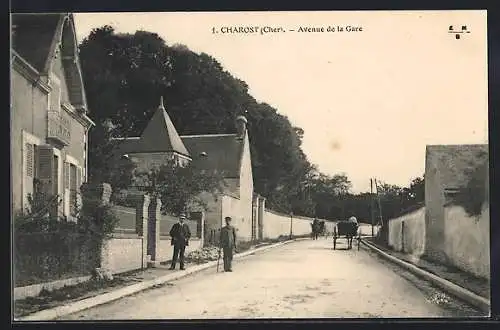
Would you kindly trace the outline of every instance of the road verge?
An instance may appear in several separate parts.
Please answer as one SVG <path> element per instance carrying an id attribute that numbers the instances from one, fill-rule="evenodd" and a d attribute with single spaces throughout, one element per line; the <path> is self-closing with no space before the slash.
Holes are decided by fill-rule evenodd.
<path id="1" fill-rule="evenodd" d="M 376 252 L 384 258 L 392 262 L 416 275 L 433 284 L 448 293 L 464 301 L 486 313 L 490 314 L 490 301 L 487 299 L 451 282 L 424 270 L 408 262 L 402 260 L 390 255 L 363 239 L 360 242 L 372 250 Z"/>
<path id="2" fill-rule="evenodd" d="M 52 320 L 88 309 L 117 300 L 122 298 L 154 287 L 168 282 L 173 281 L 215 266 L 217 265 L 217 261 L 211 261 L 206 263 L 193 266 L 183 271 L 176 272 L 165 275 L 152 280 L 142 282 L 125 287 L 100 295 L 80 300 L 66 305 L 40 311 L 23 317 L 15 318 L 15 321 L 47 321 Z M 308 238 L 298 238 L 251 249 L 234 255 L 234 259 L 240 259 L 250 255 L 278 247 L 293 242 L 303 240 Z"/>

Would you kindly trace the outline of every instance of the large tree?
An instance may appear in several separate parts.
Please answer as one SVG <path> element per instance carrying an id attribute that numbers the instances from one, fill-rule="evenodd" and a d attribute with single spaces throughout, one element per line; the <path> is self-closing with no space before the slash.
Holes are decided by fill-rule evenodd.
<path id="1" fill-rule="evenodd" d="M 161 209 L 163 213 L 176 214 L 185 211 L 191 207 L 207 209 L 207 201 L 203 194 L 211 194 L 214 198 L 222 192 L 224 188 L 223 173 L 215 171 L 207 171 L 201 170 L 193 165 L 183 167 L 177 166 L 171 161 L 153 168 L 148 171 L 135 171 L 134 180 L 136 187 L 161 200 L 162 204 Z"/>
<path id="2" fill-rule="evenodd" d="M 118 179 L 111 174 L 117 171 L 109 159 L 115 146 L 110 141 L 111 136 L 136 136 L 140 134 L 157 107 L 161 95 L 165 96 L 166 108 L 180 134 L 233 133 L 235 116 L 245 113 L 248 121 L 255 186 L 257 192 L 267 197 L 269 206 L 281 211 L 297 210 L 304 213 L 312 208 L 311 202 L 302 200 L 307 182 L 306 178 L 310 165 L 300 146 L 303 132 L 300 128 L 292 126 L 289 120 L 270 105 L 257 102 L 248 92 L 247 84 L 224 70 L 221 64 L 207 53 L 197 54 L 182 45 L 167 46 L 164 40 L 154 33 L 139 31 L 133 34 L 118 34 L 109 25 L 93 30 L 80 46 L 80 54 L 91 116 L 98 125 L 90 132 L 89 161 L 90 179 L 114 181 L 124 186 L 130 177 L 122 173 Z M 129 168 L 123 169 L 118 172 L 123 173 Z"/>

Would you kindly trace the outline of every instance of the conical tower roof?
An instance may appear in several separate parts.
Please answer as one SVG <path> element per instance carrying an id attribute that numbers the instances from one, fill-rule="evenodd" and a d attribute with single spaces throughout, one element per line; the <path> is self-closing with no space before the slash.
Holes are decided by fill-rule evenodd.
<path id="1" fill-rule="evenodd" d="M 190 155 L 178 134 L 174 126 L 163 105 L 163 97 L 161 97 L 160 104 L 156 112 L 155 112 L 141 136 L 140 143 L 141 152 L 175 152 L 189 157 Z"/>

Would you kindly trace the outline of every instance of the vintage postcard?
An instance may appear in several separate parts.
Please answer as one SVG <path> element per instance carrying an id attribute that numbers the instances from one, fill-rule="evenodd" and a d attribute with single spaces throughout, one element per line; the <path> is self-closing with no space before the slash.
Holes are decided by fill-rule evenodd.
<path id="1" fill-rule="evenodd" d="M 120 13 L 51 13 L 11 14 L 11 125 L 13 317 L 16 321 L 67 320 L 292 319 L 482 317 L 490 315 L 490 285 L 487 24 L 486 10 L 435 11 L 184 12 Z"/>

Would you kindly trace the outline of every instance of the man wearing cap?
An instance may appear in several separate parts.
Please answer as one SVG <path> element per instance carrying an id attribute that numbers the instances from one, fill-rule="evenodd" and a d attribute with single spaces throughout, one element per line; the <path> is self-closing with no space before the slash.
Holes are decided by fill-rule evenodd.
<path id="1" fill-rule="evenodd" d="M 223 252 L 224 271 L 228 272 L 232 272 L 232 266 L 233 252 L 235 248 L 236 244 L 236 233 L 235 229 L 231 224 L 231 217 L 225 217 L 226 226 L 221 228 L 220 241 L 220 247 L 222 248 Z"/>
<path id="2" fill-rule="evenodd" d="M 179 222 L 173 225 L 169 233 L 171 237 L 171 245 L 174 246 L 172 261 L 170 269 L 173 270 L 179 258 L 180 269 L 184 271 L 184 255 L 186 246 L 188 246 L 191 233 L 188 225 L 184 222 L 187 216 L 182 212 L 179 217 Z"/>

